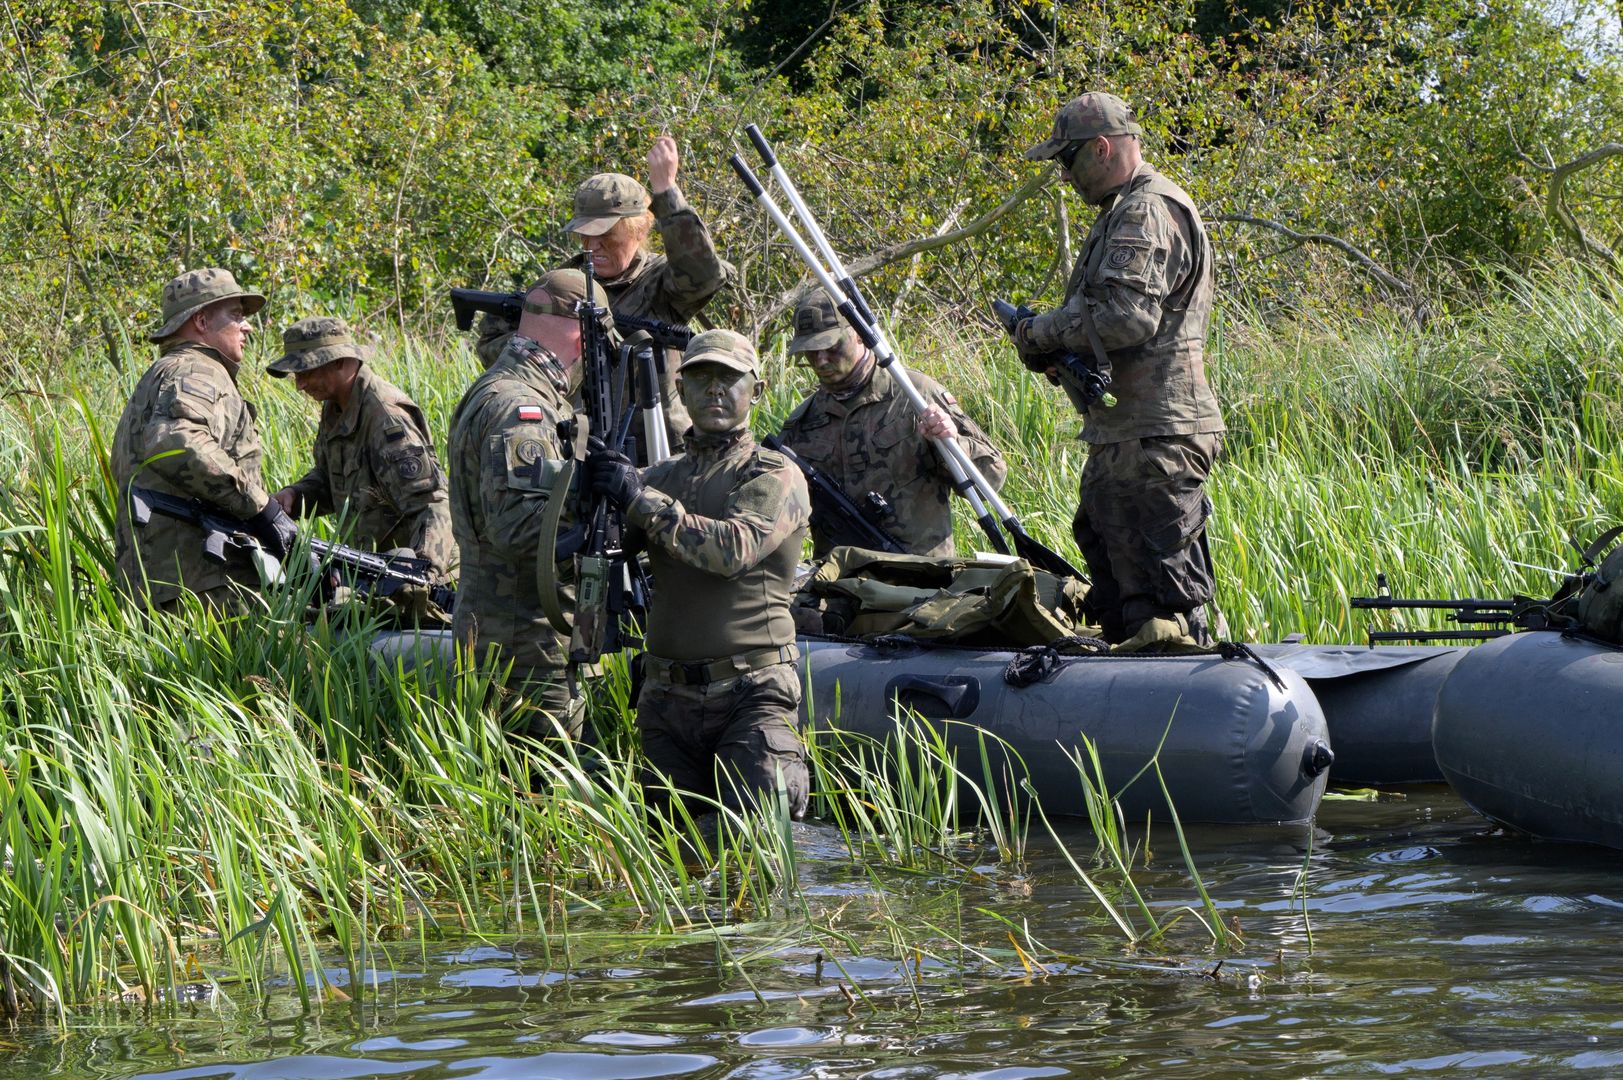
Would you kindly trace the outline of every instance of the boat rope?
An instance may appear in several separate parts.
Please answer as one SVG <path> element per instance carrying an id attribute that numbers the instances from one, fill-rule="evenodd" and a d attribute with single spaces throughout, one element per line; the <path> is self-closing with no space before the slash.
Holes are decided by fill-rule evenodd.
<path id="1" fill-rule="evenodd" d="M 1261 669 L 1280 692 L 1286 691 L 1285 684 L 1273 667 L 1246 643 L 1234 641 L 1229 642 L 1219 641 L 1214 646 L 1218 654 L 1225 660 L 1249 660 Z"/>
<path id="2" fill-rule="evenodd" d="M 1088 655 L 1100 655 L 1108 652 L 1110 645 L 1099 638 L 1070 636 L 1042 645 L 1029 646 L 1018 651 L 1007 664 L 1003 673 L 1004 682 L 1016 688 L 1023 688 L 1051 677 L 1063 664 L 1065 660 Z M 1069 651 L 1061 652 L 1062 647 Z"/>

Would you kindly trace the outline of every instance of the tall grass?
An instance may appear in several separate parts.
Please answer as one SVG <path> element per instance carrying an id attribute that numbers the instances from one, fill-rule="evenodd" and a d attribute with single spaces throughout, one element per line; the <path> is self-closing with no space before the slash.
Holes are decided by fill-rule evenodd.
<path id="1" fill-rule="evenodd" d="M 434 666 L 385 668 L 368 652 L 366 627 L 307 620 L 296 593 L 273 594 L 249 620 L 221 620 L 198 608 L 155 622 L 125 608 L 110 583 L 112 502 L 104 440 L 142 364 L 135 356 L 120 379 L 78 360 L 0 398 L 0 851 L 0 947 L 23 993 L 39 1011 L 131 993 L 156 1001 L 221 965 L 250 997 L 283 978 L 312 1005 L 329 996 L 323 958 L 339 954 L 356 988 L 371 948 L 397 935 L 528 933 L 563 951 L 600 911 L 655 935 L 712 934 L 735 965 L 789 932 L 842 941 L 801 892 L 799 857 L 781 804 L 761 815 L 702 820 L 651 813 L 634 778 L 626 669 L 615 663 L 594 694 L 594 717 L 610 738 L 604 766 L 589 768 L 570 751 L 508 736 L 501 696 Z M 1518 281 L 1494 307 L 1440 316 L 1423 329 L 1392 319 L 1306 318 L 1285 327 L 1229 310 L 1215 331 L 1211 363 L 1231 424 L 1228 454 L 1211 481 L 1220 600 L 1237 636 L 1261 641 L 1300 631 L 1317 640 L 1360 640 L 1345 601 L 1387 571 L 1395 591 L 1416 595 L 1546 591 L 1549 568 L 1569 563 L 1564 541 L 1623 515 L 1623 453 L 1615 434 L 1623 408 L 1623 317 L 1610 291 L 1552 272 Z M 900 724 L 890 746 L 814 741 L 821 807 L 866 873 L 964 874 L 975 845 L 990 842 L 1009 873 L 1019 873 L 1031 819 L 984 763 L 952 759 L 933 729 Z M 944 323 L 903 332 L 904 354 L 955 392 L 1010 458 L 1009 498 L 1040 537 L 1065 550 L 1082 456 L 1075 420 L 1057 393 L 1021 371 L 1005 344 L 978 329 Z M 476 365 L 463 341 L 388 334 L 376 363 L 420 402 L 438 435 Z M 1097 792 L 1099 850 L 1076 864 L 1098 887 L 1101 917 L 1122 919 L 1135 940 L 1159 932 L 1131 886 L 1132 854 L 1104 792 Z M 244 389 L 258 404 L 272 485 L 305 469 L 316 410 L 249 364 Z M 785 364 L 780 345 L 767 362 L 771 391 L 756 423 L 769 431 L 811 386 L 808 373 Z M 892 950 L 952 950 L 952 927 L 914 925 L 892 912 L 879 914 Z M 720 924 L 777 927 L 733 949 Z M 1198 894 L 1196 916 L 1219 939 L 1208 898 Z M 976 546 L 960 521 L 960 548 Z"/>

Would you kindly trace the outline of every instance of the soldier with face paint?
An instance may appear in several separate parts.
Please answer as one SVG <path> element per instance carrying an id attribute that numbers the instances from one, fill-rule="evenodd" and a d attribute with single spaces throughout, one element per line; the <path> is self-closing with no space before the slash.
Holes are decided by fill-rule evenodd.
<path id="1" fill-rule="evenodd" d="M 911 370 L 912 381 L 930 405 L 918 418 L 900 388 L 851 327 L 845 325 L 828 294 L 819 288 L 799 303 L 794 314 L 795 333 L 787 352 L 802 357 L 819 381 L 819 388 L 793 411 L 781 433 L 782 442 L 860 502 L 870 491 L 884 497 L 894 512 L 892 520 L 876 522 L 914 554 L 945 557 L 955 555 L 950 501 L 952 480 L 930 438 L 957 437 L 991 484 L 1001 487 L 1007 471 L 1001 455 L 982 430 L 959 407 L 955 397 L 928 376 Z M 834 544 L 829 525 L 814 516 L 811 526 L 815 557 L 822 557 Z"/>
<path id="2" fill-rule="evenodd" d="M 192 592 L 214 611 L 240 610 L 243 588 L 256 591 L 262 583 L 247 556 L 229 547 L 223 564 L 205 557 L 202 532 L 188 523 L 156 515 L 143 528 L 133 526 L 127 492 L 131 485 L 200 500 L 243 522 L 273 556 L 285 557 L 297 536 L 291 520 L 265 489 L 261 474 L 262 453 L 253 407 L 243 399 L 236 382 L 252 326 L 249 318 L 263 306 L 266 297 L 240 288 L 229 270 L 214 268 L 189 271 L 170 281 L 163 291 L 161 324 L 148 335 L 161 352 L 139 381 L 120 418 L 108 454 L 119 497 L 115 522 L 115 556 L 122 585 L 131 595 L 167 612 L 178 608 L 183 590 Z"/>
<path id="3" fill-rule="evenodd" d="M 810 518 L 810 499 L 804 477 L 783 455 L 759 447 L 748 427 L 749 412 L 764 391 L 755 347 L 741 335 L 722 329 L 698 334 L 685 351 L 678 378 L 682 400 L 693 421 L 684 453 L 650 468 L 642 478 L 622 455 L 600 452 L 588 457 L 586 472 L 593 489 L 625 511 L 628 549 L 646 550 L 655 593 L 646 630 L 645 680 L 638 702 L 637 724 L 651 769 L 680 789 L 740 808 L 783 785 L 793 817 L 805 814 L 810 783 L 798 728 L 800 686 L 794 663 L 798 656 L 790 607 L 792 583 Z"/>
<path id="4" fill-rule="evenodd" d="M 289 515 L 339 513 L 349 529 L 353 543 L 379 551 L 405 548 L 433 565 L 437 581 L 447 580 L 456 563 L 456 547 L 451 533 L 447 489 L 421 409 L 407 396 L 368 366 L 346 323 L 337 317 L 314 317 L 295 322 L 283 335 L 284 355 L 267 367 L 273 377 L 292 375 L 299 390 L 322 406 L 311 468 L 302 478 L 273 496 Z"/>
<path id="5" fill-rule="evenodd" d="M 469 387 L 453 414 L 448 453 L 452 530 L 460 553 L 460 579 L 453 629 L 459 648 L 471 662 L 494 671 L 512 663 L 508 684 L 540 709 L 527 727 L 538 738 L 560 729 L 572 736 L 581 733 L 585 703 L 566 682 L 568 636 L 559 634 L 548 619 L 538 590 L 536 566 L 548 504 L 567 453 L 557 425 L 575 415 L 571 399 L 581 384 L 581 332 L 575 306 L 586 296 L 584 275 L 578 270 L 553 270 L 527 292 L 521 320 L 493 364 Z M 572 589 L 562 599 L 565 612 L 572 614 Z M 607 306 L 601 288 L 595 288 L 595 303 Z M 561 517 L 560 528 L 573 523 L 567 511 Z"/>
<path id="6" fill-rule="evenodd" d="M 1206 608 L 1213 596 L 1213 571 L 1204 537 L 1210 509 L 1203 484 L 1221 450 L 1224 423 L 1204 369 L 1204 344 L 1213 304 L 1213 267 L 1210 245 L 1196 206 L 1186 191 L 1141 160 L 1140 129 L 1123 100 L 1107 93 L 1087 93 L 1062 108 L 1049 139 L 1027 151 L 1027 159 L 1057 161 L 1063 178 L 1099 212 L 1070 278 L 1063 307 L 1019 323 L 1015 343 L 1027 357 L 1066 351 L 1089 357 L 1100 346 L 1113 367 L 1115 406 L 1086 406 L 1082 437 L 1089 445 L 1073 532 L 1092 579 L 1089 608 L 1120 651 L 1175 649 L 1208 643 Z"/>

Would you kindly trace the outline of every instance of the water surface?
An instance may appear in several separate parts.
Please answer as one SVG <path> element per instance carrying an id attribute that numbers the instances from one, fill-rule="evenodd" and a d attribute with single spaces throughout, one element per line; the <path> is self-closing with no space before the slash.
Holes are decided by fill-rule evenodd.
<path id="1" fill-rule="evenodd" d="M 1440 788 L 1411 792 L 1405 802 L 1326 802 L 1315 829 L 1191 829 L 1189 838 L 1209 893 L 1244 940 L 1223 950 L 1189 918 L 1158 944 L 1129 948 L 1051 840 L 1036 841 L 1021 875 L 985 861 L 976 872 L 875 871 L 834 858 L 828 829 L 808 831 L 807 916 L 722 939 L 671 941 L 636 937 L 622 916 L 577 919 L 580 939 L 398 944 L 373 957 L 355 1002 L 300 1016 L 290 994 L 263 1010 L 246 1002 L 186 1005 L 177 1016 L 144 1016 L 130 1009 L 88 1015 L 65 1037 L 34 1029 L 5 1037 L 0 1076 L 140 1077 L 144 1080 L 354 1080 L 365 1078 L 635 1080 L 639 1078 L 958 1077 L 990 1080 L 1135 1074 L 1161 1077 L 1623 1074 L 1623 854 L 1506 836 Z M 1150 836 L 1151 867 L 1133 876 L 1161 913 L 1196 899 L 1172 834 Z M 1062 833 L 1073 854 L 1088 854 L 1092 841 L 1080 831 Z"/>

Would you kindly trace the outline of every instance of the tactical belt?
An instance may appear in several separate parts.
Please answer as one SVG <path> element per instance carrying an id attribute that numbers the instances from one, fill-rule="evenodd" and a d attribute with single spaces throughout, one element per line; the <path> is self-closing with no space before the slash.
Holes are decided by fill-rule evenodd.
<path id="1" fill-rule="evenodd" d="M 800 651 L 794 643 L 777 648 L 760 650 L 710 662 L 682 662 L 666 660 L 650 654 L 644 656 L 645 673 L 648 678 L 677 685 L 700 686 L 760 670 L 781 663 L 792 663 L 800 658 Z"/>

